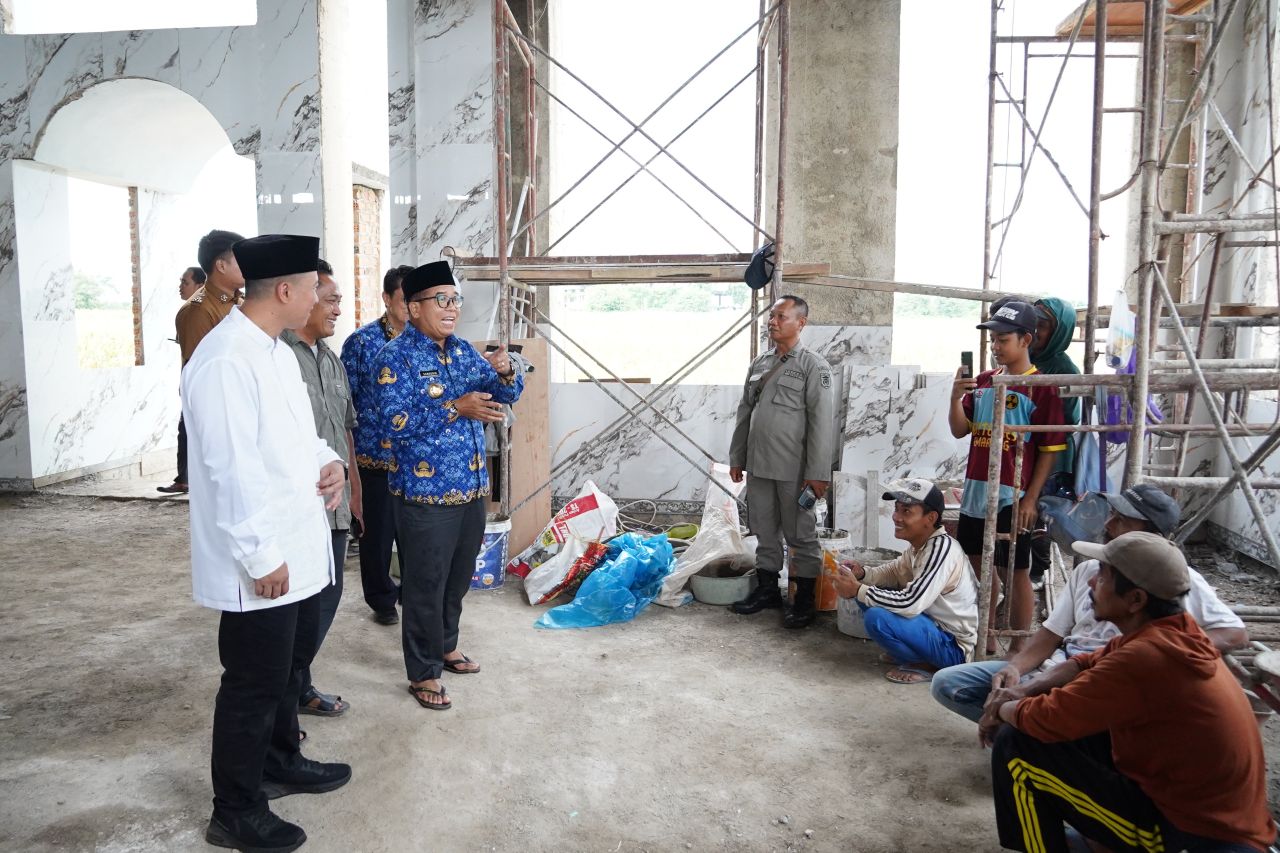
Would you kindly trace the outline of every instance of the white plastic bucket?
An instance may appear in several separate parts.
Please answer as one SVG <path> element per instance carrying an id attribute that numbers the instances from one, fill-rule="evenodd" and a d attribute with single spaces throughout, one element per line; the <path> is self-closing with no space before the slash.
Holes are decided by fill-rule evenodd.
<path id="1" fill-rule="evenodd" d="M 476 558 L 475 570 L 470 583 L 471 589 L 495 589 L 502 586 L 505 578 L 505 567 L 508 561 L 508 553 L 511 522 L 509 518 L 495 514 L 490 514 L 487 519 L 481 548 Z"/>

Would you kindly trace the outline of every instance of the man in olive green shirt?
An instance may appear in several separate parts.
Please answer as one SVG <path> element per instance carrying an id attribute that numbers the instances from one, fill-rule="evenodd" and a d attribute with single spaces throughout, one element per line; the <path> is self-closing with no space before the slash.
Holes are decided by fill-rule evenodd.
<path id="1" fill-rule="evenodd" d="M 280 339 L 290 347 L 298 360 L 302 377 L 310 398 L 317 433 L 341 458 L 344 465 L 350 466 L 353 455 L 352 433 L 356 420 L 347 374 L 339 356 L 323 341 L 334 334 L 336 320 L 341 314 L 342 294 L 330 264 L 320 259 L 318 271 L 317 303 L 303 328 L 283 331 Z M 362 515 L 362 497 L 359 477 L 349 476 L 341 501 L 335 509 L 327 511 L 333 539 L 334 582 L 317 595 L 320 601 L 316 630 L 318 637 L 314 647 L 317 653 L 331 625 L 342 594 L 344 561 L 352 518 L 360 522 Z M 337 717 L 349 708 L 349 703 L 336 696 L 318 691 L 311 682 L 310 661 L 294 661 L 303 671 L 298 713 Z"/>
<path id="2" fill-rule="evenodd" d="M 735 483 L 747 478 L 748 524 L 758 540 L 756 555 L 757 588 L 745 599 L 731 606 L 736 613 L 747 614 L 784 605 L 778 585 L 783 559 L 782 541 L 786 540 L 791 558 L 789 576 L 797 585 L 793 603 L 782 622 L 786 628 L 802 628 L 812 623 L 815 615 L 815 591 L 821 565 L 813 501 L 824 496 L 831 480 L 837 434 L 835 420 L 835 390 L 831 368 L 823 357 L 799 345 L 800 334 L 808 319 L 808 303 L 796 296 L 783 296 L 776 301 L 769 314 L 768 334 L 775 347 L 752 362 L 738 410 L 730 451 L 730 477 Z"/>

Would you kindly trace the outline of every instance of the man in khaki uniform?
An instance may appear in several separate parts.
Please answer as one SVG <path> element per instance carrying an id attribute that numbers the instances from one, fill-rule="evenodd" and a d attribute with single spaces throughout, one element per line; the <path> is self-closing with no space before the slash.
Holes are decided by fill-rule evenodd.
<path id="1" fill-rule="evenodd" d="M 782 608 L 784 603 L 778 584 L 783 561 L 782 539 L 786 540 L 791 558 L 789 576 L 797 584 L 793 603 L 783 619 L 784 627 L 801 628 L 811 624 L 815 615 L 815 588 L 822 563 L 812 499 L 801 505 L 800 500 L 807 486 L 815 500 L 824 496 L 830 482 L 836 440 L 834 383 L 831 368 L 824 358 L 799 345 L 800 334 L 807 322 L 808 304 L 798 296 L 783 296 L 771 307 L 767 331 L 775 347 L 752 362 L 738 411 L 730 452 L 730 478 L 737 483 L 747 474 L 748 523 L 758 540 L 756 555 L 757 588 L 745 599 L 733 605 L 735 613 L 750 614 L 769 608 Z"/>
<path id="2" fill-rule="evenodd" d="M 180 308 L 175 319 L 177 338 L 181 353 L 181 365 L 185 367 L 201 340 L 241 301 L 239 291 L 244 285 L 244 279 L 231 248 L 234 243 L 245 238 L 233 232 L 214 229 L 200 239 L 197 257 L 203 277 L 203 283 Z M 157 491 L 168 494 L 186 493 L 188 489 L 187 458 L 187 438 L 184 419 L 180 416 L 178 428 L 178 448 L 177 473 L 172 485 L 157 487 Z M 184 284 L 191 272 L 192 268 L 183 275 Z"/>
<path id="3" fill-rule="evenodd" d="M 341 315 L 342 290 L 329 263 L 319 258 L 317 301 L 304 327 L 283 330 L 279 339 L 290 347 L 299 362 L 299 368 L 311 402 L 317 433 L 338 455 L 349 471 L 353 455 L 352 431 L 357 422 L 345 367 L 337 355 L 323 340 L 335 335 L 337 318 Z M 305 627 L 317 637 L 311 659 L 317 654 L 331 626 L 342 595 L 344 565 L 352 519 L 362 519 L 362 498 L 359 476 L 348 476 L 339 505 L 326 511 L 332 535 L 334 581 L 319 593 L 314 625 L 308 619 Z M 310 664 L 309 660 L 302 668 L 298 713 L 329 717 L 340 716 L 351 706 L 339 696 L 320 692 L 312 682 Z M 299 614 L 300 627 L 305 618 Z"/>

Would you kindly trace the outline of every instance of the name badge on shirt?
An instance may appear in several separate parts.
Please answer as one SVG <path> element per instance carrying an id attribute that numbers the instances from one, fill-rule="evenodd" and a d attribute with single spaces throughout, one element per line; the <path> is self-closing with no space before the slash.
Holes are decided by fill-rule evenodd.
<path id="1" fill-rule="evenodd" d="M 419 378 L 435 377 L 439 375 L 439 371 L 435 369 L 423 369 L 419 371 Z"/>

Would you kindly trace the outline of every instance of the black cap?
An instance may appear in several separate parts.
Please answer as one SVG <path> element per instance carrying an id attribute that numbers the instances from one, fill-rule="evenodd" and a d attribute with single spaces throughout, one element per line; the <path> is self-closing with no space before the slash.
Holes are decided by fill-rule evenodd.
<path id="1" fill-rule="evenodd" d="M 302 273 L 317 271 L 319 262 L 319 238 L 310 236 L 271 234 L 237 241 L 231 247 L 245 281 L 255 281 Z"/>
<path id="2" fill-rule="evenodd" d="M 999 333 L 1017 332 L 1034 334 L 1037 326 L 1037 315 L 1035 309 L 1025 301 L 1009 300 L 993 310 L 989 319 L 985 322 L 978 324 L 975 328 L 986 329 Z"/>
<path id="3" fill-rule="evenodd" d="M 771 242 L 763 246 L 754 253 L 744 273 L 744 281 L 751 289 L 756 290 L 763 288 L 770 282 L 774 274 L 775 264 L 773 260 L 774 254 L 774 246 Z"/>
<path id="4" fill-rule="evenodd" d="M 416 267 L 403 278 L 401 285 L 405 302 L 409 301 L 416 295 L 433 287 L 442 286 L 456 286 L 456 282 L 453 276 L 450 264 L 446 261 L 437 261 Z"/>

